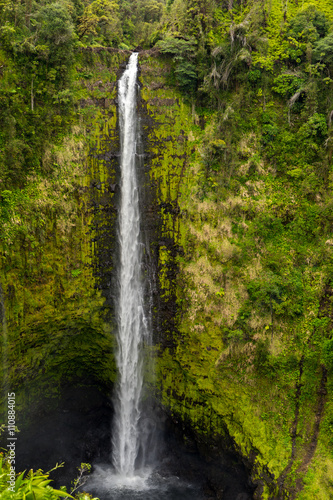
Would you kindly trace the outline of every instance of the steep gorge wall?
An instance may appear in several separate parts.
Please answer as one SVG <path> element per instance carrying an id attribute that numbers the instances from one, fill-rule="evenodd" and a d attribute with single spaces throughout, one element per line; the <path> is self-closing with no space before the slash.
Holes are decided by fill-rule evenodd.
<path id="1" fill-rule="evenodd" d="M 262 268 L 260 252 L 244 264 L 241 259 L 240 239 L 254 215 L 265 211 L 271 179 L 269 167 L 258 160 L 256 135 L 250 133 L 239 140 L 240 176 L 255 171 L 260 178 L 249 182 L 237 197 L 232 191 L 221 199 L 217 196 L 214 176 L 206 182 L 203 173 L 203 153 L 209 140 L 213 143 L 212 157 L 227 158 L 224 148 L 227 141 L 212 139 L 217 119 L 210 110 L 192 110 L 170 82 L 171 63 L 144 52 L 140 56 L 140 91 L 139 112 L 145 160 L 140 174 L 143 186 L 143 230 L 149 243 L 145 252 L 146 273 L 151 284 L 154 341 L 158 347 L 157 372 L 157 393 L 166 411 L 184 427 L 185 439 L 195 439 L 203 454 L 222 449 L 241 455 L 257 485 L 256 499 L 289 497 L 326 499 L 331 486 L 332 462 L 328 445 L 330 376 L 321 360 L 317 339 L 328 326 L 331 291 L 315 268 L 303 274 L 309 291 L 305 317 L 280 318 L 269 306 L 250 309 L 246 279 L 259 279 Z M 114 381 L 112 288 L 114 257 L 119 141 L 117 133 L 116 79 L 129 54 L 115 51 L 85 51 L 77 65 L 78 84 L 82 90 L 80 116 L 69 137 L 47 154 L 52 174 L 46 179 L 32 179 L 33 195 L 28 203 L 18 203 L 16 224 L 29 227 L 25 235 L 15 234 L 2 248 L 1 278 L 6 316 L 1 325 L 8 335 L 8 362 L 3 348 L 4 365 L 9 365 L 8 386 L 18 393 L 18 427 L 38 418 L 36 426 L 47 425 L 41 418 L 56 410 L 56 433 L 67 426 L 77 400 L 89 415 L 92 427 L 100 425 L 103 431 L 80 439 L 90 444 L 77 452 L 77 466 L 83 459 L 92 460 L 109 430 L 106 423 L 112 411 L 107 397 Z M 246 322 L 251 322 L 251 337 L 243 339 Z M 23 446 L 31 446 L 38 437 L 37 428 L 32 439 Z M 29 417 L 28 406 L 36 408 Z"/>
<path id="2" fill-rule="evenodd" d="M 330 269 L 331 249 L 326 230 L 319 234 L 314 247 L 311 229 L 305 221 L 312 210 L 324 211 L 328 198 L 316 208 L 305 198 L 296 203 L 298 184 L 279 177 L 272 164 L 263 158 L 261 136 L 250 129 L 249 124 L 257 119 L 258 111 L 251 106 L 244 89 L 227 94 L 223 112 L 201 109 L 188 114 L 186 131 L 188 157 L 179 186 L 177 209 L 179 213 L 177 229 L 173 237 L 179 246 L 175 262 L 179 271 L 172 285 L 177 301 L 175 326 L 170 344 L 161 345 L 161 354 L 158 360 L 158 380 L 162 402 L 178 422 L 182 422 L 190 440 L 194 438 L 204 453 L 210 447 L 239 452 L 251 473 L 252 481 L 257 486 L 254 498 L 330 498 L 332 469 L 331 434 L 331 375 L 328 346 L 331 333 L 331 300 Z M 282 114 L 280 103 L 270 94 L 270 113 Z M 255 102 L 259 112 L 265 114 L 267 103 L 258 92 Z M 272 220 L 281 221 L 281 230 L 275 230 Z M 307 247 L 307 260 L 301 256 Z"/>
<path id="3" fill-rule="evenodd" d="M 152 89 L 159 91 L 160 101 L 153 97 L 153 116 L 159 124 L 168 122 L 171 112 L 173 119 L 174 139 L 184 147 L 185 161 L 178 161 L 183 156 L 164 154 L 171 190 L 176 187 L 174 195 L 162 187 L 157 193 L 162 219 L 162 233 L 158 263 L 161 297 L 171 297 L 172 322 L 163 327 L 165 335 L 159 339 L 160 353 L 157 363 L 158 383 L 161 401 L 177 422 L 182 422 L 185 434 L 190 441 L 194 438 L 203 453 L 219 449 L 242 456 L 256 487 L 255 498 L 329 498 L 332 486 L 331 417 L 331 375 L 329 347 L 332 324 L 330 271 L 331 249 L 327 231 L 318 229 L 315 247 L 311 226 L 307 222 L 310 212 L 317 211 L 319 227 L 326 222 L 320 220 L 330 202 L 328 195 L 316 207 L 303 182 L 303 197 L 297 202 L 299 183 L 281 178 L 262 151 L 263 137 L 248 125 L 267 113 L 266 106 L 270 106 L 270 113 L 280 117 L 280 127 L 284 126 L 281 105 L 274 95 L 265 98 L 251 94 L 251 106 L 244 88 L 226 94 L 222 112 L 193 108 L 165 100 L 175 95 L 167 93 L 171 70 L 158 79 L 153 68 L 159 64 L 152 60 L 142 72 L 143 94 L 150 102 Z M 282 230 L 270 225 L 281 220 Z M 156 164 L 163 177 L 163 161 Z M 307 247 L 307 260 L 301 256 Z"/>
<path id="4" fill-rule="evenodd" d="M 147 221 L 148 239 L 150 247 L 151 262 L 154 263 L 152 273 L 148 273 L 148 279 L 153 283 L 153 328 L 154 342 L 165 347 L 174 345 L 174 339 L 177 328 L 176 315 L 178 256 L 182 252 L 181 239 L 181 227 L 179 199 L 181 187 L 188 163 L 189 152 L 188 133 L 189 106 L 185 104 L 181 95 L 167 81 L 171 70 L 170 65 L 156 57 L 143 53 L 140 57 L 140 76 L 139 81 L 143 83 L 140 90 L 139 113 L 142 128 L 146 175 L 144 185 L 150 196 L 144 195 L 143 212 L 143 226 L 144 232 Z"/>
<path id="5" fill-rule="evenodd" d="M 117 81 L 129 56 L 125 51 L 95 49 L 82 51 L 77 58 L 76 72 L 78 103 L 77 116 L 70 134 L 46 151 L 43 160 L 49 175 L 30 179 L 23 201 L 2 197 L 2 206 L 8 205 L 8 231 L 2 245 L 1 285 L 3 409 L 5 422 L 5 392 L 16 391 L 17 425 L 21 432 L 17 453 L 19 470 L 30 467 L 48 469 L 61 460 L 67 462 L 65 473 L 61 470 L 58 475 L 72 477 L 81 461 L 91 461 L 99 455 L 108 458 L 110 443 L 110 420 L 112 409 L 109 399 L 116 373 L 114 361 L 114 267 L 117 257 L 116 230 L 119 172 L 119 143 L 117 117 Z M 150 288 L 147 292 L 152 298 L 151 309 L 155 340 L 171 346 L 175 329 L 175 304 L 179 226 L 177 220 L 179 187 L 187 157 L 187 108 L 171 86 L 164 89 L 164 72 L 170 69 L 154 57 L 141 65 L 141 73 L 146 81 L 140 92 L 139 113 L 145 160 L 141 165 L 139 174 L 142 186 L 142 227 L 145 240 L 145 266 Z M 156 279 L 159 268 L 161 279 Z"/>
<path id="6" fill-rule="evenodd" d="M 23 191 L 25 197 L 12 206 L 8 223 L 8 236 L 2 243 L 1 278 L 4 307 L 2 322 L 2 376 L 4 392 L 16 392 L 17 426 L 21 432 L 17 452 L 17 469 L 38 468 L 50 469 L 57 462 L 65 460 L 69 477 L 74 477 L 76 468 L 82 461 L 91 460 L 104 449 L 107 457 L 110 444 L 110 413 L 109 395 L 115 376 L 114 349 L 111 300 L 109 293 L 116 212 L 114 197 L 118 159 L 116 84 L 122 65 L 128 58 L 128 53 L 119 51 L 90 52 L 85 50 L 77 57 L 76 70 L 77 87 L 80 99 L 75 120 L 70 133 L 46 151 L 43 160 L 48 176 L 30 178 L 28 187 Z M 6 201 L 3 196 L 2 210 Z"/>

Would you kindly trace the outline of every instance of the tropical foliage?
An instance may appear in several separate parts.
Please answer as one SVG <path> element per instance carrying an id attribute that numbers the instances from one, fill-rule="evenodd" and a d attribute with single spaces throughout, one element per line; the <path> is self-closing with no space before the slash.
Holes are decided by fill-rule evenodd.
<path id="1" fill-rule="evenodd" d="M 20 473 L 16 478 L 12 487 L 8 485 L 10 474 L 11 463 L 10 459 L 1 455 L 0 460 L 0 500 L 57 500 L 62 498 L 66 500 L 73 499 L 74 497 L 66 491 L 67 488 L 55 489 L 49 484 L 53 481 L 49 477 L 51 472 L 62 465 L 58 465 L 53 469 L 45 474 L 42 470 L 24 472 Z M 96 498 L 92 498 L 88 493 L 80 493 L 74 498 L 77 500 L 99 500 Z M 80 474 L 89 470 L 88 464 L 81 464 L 80 470 Z M 77 479 L 75 487 L 79 481 Z"/>

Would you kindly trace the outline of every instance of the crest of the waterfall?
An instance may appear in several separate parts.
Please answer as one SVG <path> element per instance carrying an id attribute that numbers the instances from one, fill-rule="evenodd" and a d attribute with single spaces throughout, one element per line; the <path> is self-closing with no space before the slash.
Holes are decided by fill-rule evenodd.
<path id="1" fill-rule="evenodd" d="M 145 319 L 142 276 L 142 246 L 140 240 L 140 225 L 139 194 L 136 167 L 136 154 L 138 133 L 136 108 L 137 102 L 137 53 L 131 55 L 127 68 L 119 82 L 118 92 L 121 156 L 121 197 L 118 224 L 118 231 L 120 259 L 117 284 L 118 288 L 116 308 L 117 312 L 117 335 L 118 347 L 116 359 L 118 368 L 118 379 L 116 387 L 114 400 L 115 412 L 113 424 L 113 464 L 118 474 L 129 477 L 134 474 L 136 461 L 140 447 L 140 405 L 142 389 L 142 344 L 147 335 L 147 323 Z"/>

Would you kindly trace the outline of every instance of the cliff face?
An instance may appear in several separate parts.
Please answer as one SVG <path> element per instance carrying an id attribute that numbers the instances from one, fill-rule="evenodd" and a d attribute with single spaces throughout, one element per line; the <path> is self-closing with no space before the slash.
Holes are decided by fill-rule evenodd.
<path id="1" fill-rule="evenodd" d="M 31 467 L 49 469 L 61 459 L 67 463 L 65 477 L 74 476 L 76 467 L 83 461 L 91 461 L 97 457 L 107 459 L 109 454 L 112 407 L 109 400 L 116 373 L 114 358 L 114 267 L 117 259 L 116 222 L 119 191 L 119 142 L 117 118 L 117 80 L 125 67 L 129 53 L 111 49 L 82 50 L 76 61 L 76 113 L 69 131 L 45 150 L 42 158 L 44 175 L 32 175 L 24 188 L 2 191 L 1 214 L 5 221 L 2 230 L 1 292 L 2 366 L 4 422 L 6 391 L 16 391 L 17 425 L 21 432 L 17 468 L 22 470 Z M 163 88 L 168 65 L 148 56 L 140 69 L 144 79 L 152 82 L 151 87 L 142 87 L 138 103 L 144 160 L 141 164 L 139 174 L 142 192 L 142 228 L 146 247 L 145 268 L 147 275 L 147 294 L 153 298 L 151 309 L 155 340 L 172 345 L 175 326 L 175 305 L 179 223 L 177 223 L 179 186 L 187 157 L 187 137 L 186 132 L 187 108 L 172 87 Z"/>
<path id="2" fill-rule="evenodd" d="M 282 97 L 277 83 L 285 77 L 274 75 L 265 81 L 263 76 L 254 84 L 240 79 L 234 89 L 223 92 L 219 110 L 191 107 L 184 108 L 186 115 L 182 116 L 181 108 L 170 102 L 168 111 L 173 113 L 173 129 L 184 131 L 173 136 L 185 149 L 185 162 L 178 163 L 179 156 L 164 152 L 169 173 L 172 167 L 171 192 L 160 190 L 156 193 L 161 206 L 162 230 L 171 240 L 161 238 L 158 270 L 162 297 L 170 297 L 173 310 L 172 321 L 164 330 L 166 335 L 159 340 L 160 351 L 157 363 L 158 386 L 162 403 L 196 440 L 203 452 L 213 446 L 237 451 L 243 458 L 257 487 L 254 498 L 330 498 L 332 463 L 331 436 L 331 299 L 332 295 L 330 230 L 327 216 L 331 201 L 331 177 L 330 125 L 326 128 L 326 101 L 319 99 L 319 87 L 330 103 L 331 89 L 321 87 L 321 80 L 317 81 L 318 89 L 291 112 Z M 149 71 L 142 69 L 143 99 L 157 88 L 161 98 L 169 97 L 167 83 L 150 76 L 156 62 L 149 62 Z M 158 123 L 168 123 L 169 114 L 160 120 L 163 103 L 160 99 L 159 107 L 151 108 Z M 304 132 L 317 120 L 323 120 L 323 134 Z M 173 179 L 176 183 L 178 194 L 173 194 Z M 281 69 L 282 75 L 289 75 L 288 69 Z"/>
<path id="3" fill-rule="evenodd" d="M 157 396 L 174 419 L 182 422 L 187 436 L 194 437 L 204 454 L 211 448 L 222 447 L 242 457 L 258 487 L 255 498 L 328 498 L 332 473 L 331 434 L 331 330 L 330 231 L 330 129 L 322 130 L 320 116 L 307 120 L 309 132 L 299 132 L 298 116 L 294 116 L 295 128 L 290 130 L 285 103 L 260 78 L 228 92 L 217 110 L 193 107 L 174 89 L 171 62 L 143 52 L 140 57 L 140 90 L 139 111 L 144 160 L 140 172 L 143 197 L 143 230 L 146 237 L 145 267 L 150 287 L 152 320 L 157 356 Z M 91 417 L 98 410 L 103 433 L 85 438 L 91 444 L 78 452 L 77 461 L 94 459 L 101 448 L 111 411 L 107 400 L 115 376 L 112 306 L 119 140 L 117 135 L 116 80 L 128 55 L 120 51 L 83 51 L 76 65 L 80 110 L 70 133 L 43 155 L 48 176 L 32 177 L 22 196 L 2 192 L 1 207 L 9 213 L 2 251 L 1 281 L 2 285 L 3 372 L 7 373 L 7 387 L 18 392 L 18 427 L 31 428 L 31 421 L 54 412 L 75 412 L 75 400 Z M 291 169 L 287 149 L 303 147 L 324 156 L 321 164 L 307 165 L 308 173 L 297 165 Z"/>
<path id="4" fill-rule="evenodd" d="M 110 446 L 110 413 L 109 394 L 116 375 L 113 351 L 114 347 L 110 284 L 113 262 L 116 209 L 115 202 L 118 143 L 117 128 L 116 82 L 123 64 L 128 58 L 128 53 L 107 51 L 102 52 L 82 51 L 76 61 L 77 112 L 68 133 L 47 147 L 42 158 L 45 175 L 31 175 L 25 188 L 2 191 L 1 203 L 2 217 L 7 213 L 6 223 L 2 228 L 1 267 L 2 301 L 2 378 L 5 391 L 16 391 L 17 425 L 21 432 L 17 469 L 23 470 L 31 467 L 49 469 L 63 457 L 72 477 L 76 475 L 76 468 L 82 460 L 91 460 Z"/>

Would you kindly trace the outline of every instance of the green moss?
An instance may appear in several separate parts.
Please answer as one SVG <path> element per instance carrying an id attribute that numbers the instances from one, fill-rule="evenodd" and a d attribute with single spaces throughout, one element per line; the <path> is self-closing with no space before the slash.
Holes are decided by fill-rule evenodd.
<path id="1" fill-rule="evenodd" d="M 115 378 L 111 313 L 106 320 L 105 300 L 100 291 L 101 279 L 98 275 L 100 241 L 94 243 L 96 226 L 104 221 L 113 230 L 115 212 L 96 209 L 96 207 L 111 206 L 113 194 L 108 191 L 109 182 L 115 182 L 115 166 L 104 160 L 104 155 L 109 149 L 109 141 L 113 141 L 117 150 L 115 86 L 119 64 L 128 57 L 125 53 L 83 53 L 78 57 L 76 97 L 82 102 L 70 131 L 58 144 L 50 144 L 44 155 L 44 163 L 49 175 L 32 177 L 28 186 L 19 192 L 13 191 L 7 204 L 10 210 L 6 232 L 2 232 L 2 256 L 0 277 L 5 303 L 6 322 L 1 326 L 6 329 L 2 349 L 2 372 L 3 385 L 17 392 L 18 405 L 22 414 L 28 414 L 27 409 L 32 403 L 37 406 L 44 397 L 54 401 L 61 395 L 61 389 L 68 384 L 97 384 L 108 394 Z M 95 88 L 104 88 L 96 103 Z M 90 71 L 89 86 L 82 75 Z"/>
<path id="2" fill-rule="evenodd" d="M 162 63 L 150 63 L 158 69 L 159 77 L 152 71 L 142 76 L 146 90 L 141 91 L 157 129 L 156 136 L 164 139 L 183 130 L 186 136 L 186 160 L 179 159 L 165 143 L 163 155 L 155 148 L 156 158 L 152 173 L 162 203 L 160 212 L 166 234 L 185 250 L 176 259 L 168 246 L 161 245 L 159 251 L 160 266 L 159 277 L 164 296 L 177 298 L 178 314 L 169 349 L 162 349 L 157 362 L 158 385 L 162 402 L 169 411 L 190 425 L 199 439 L 211 441 L 214 435 L 230 436 L 239 454 L 252 458 L 252 477 L 263 485 L 262 498 L 283 494 L 276 481 L 286 472 L 283 487 L 290 492 L 301 489 L 304 464 L 316 435 L 317 415 L 321 404 L 322 356 L 329 358 L 328 347 L 321 351 L 330 329 L 324 305 L 331 295 L 329 285 L 331 273 L 324 263 L 329 253 L 327 240 L 329 236 L 318 205 L 305 186 L 291 180 L 286 165 L 293 161 L 289 152 L 303 151 L 297 160 L 302 165 L 310 151 L 297 145 L 297 130 L 289 126 L 287 116 L 282 117 L 280 104 L 271 93 L 265 97 L 266 114 L 279 117 L 279 127 L 284 130 L 279 137 L 271 134 L 269 147 L 265 148 L 266 134 L 260 127 L 263 102 L 257 100 L 258 110 L 253 107 L 253 96 L 246 86 L 239 83 L 238 92 L 224 92 L 225 105 L 222 112 L 184 107 L 171 101 L 165 110 L 162 99 L 171 96 Z M 331 465 L 331 447 L 319 438 L 317 454 L 325 464 L 321 467 L 319 458 L 313 478 L 309 475 L 304 491 L 308 495 L 327 495 Z M 162 204 L 176 199 L 180 216 L 171 215 Z M 177 280 L 169 279 L 171 262 L 180 268 Z M 329 418 L 321 435 L 330 434 Z M 282 166 L 274 171 L 272 164 L 280 161 Z M 275 156 L 270 154 L 275 146 L 280 150 Z"/>

